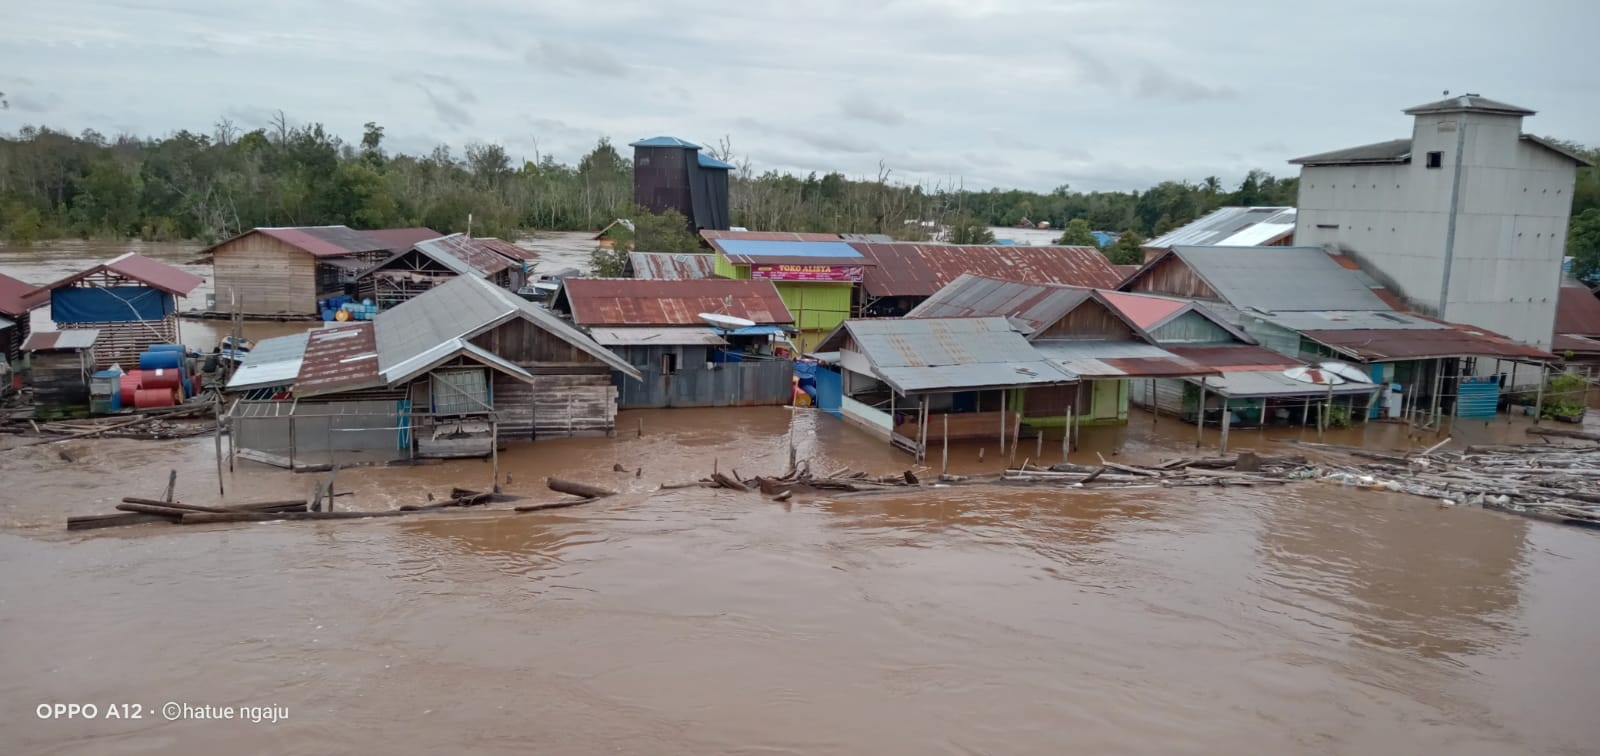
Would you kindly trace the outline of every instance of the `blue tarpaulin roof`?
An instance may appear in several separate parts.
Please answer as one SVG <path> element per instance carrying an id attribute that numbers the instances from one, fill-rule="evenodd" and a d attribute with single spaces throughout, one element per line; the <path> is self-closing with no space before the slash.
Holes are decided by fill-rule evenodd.
<path id="1" fill-rule="evenodd" d="M 698 159 L 699 165 L 703 168 L 707 168 L 731 170 L 734 166 L 729 163 L 703 153 L 698 153 Z"/>
<path id="2" fill-rule="evenodd" d="M 727 335 L 743 336 L 762 335 L 780 335 L 786 332 L 781 326 L 775 325 L 755 325 L 732 330 L 713 329 Z"/>
<path id="3" fill-rule="evenodd" d="M 725 254 L 749 257 L 804 257 L 827 258 L 861 258 L 861 254 L 844 241 L 777 241 L 721 238 L 716 241 Z"/>
<path id="4" fill-rule="evenodd" d="M 689 149 L 699 149 L 699 145 L 675 137 L 665 136 L 657 136 L 632 143 L 628 146 L 639 147 L 677 147 Z"/>

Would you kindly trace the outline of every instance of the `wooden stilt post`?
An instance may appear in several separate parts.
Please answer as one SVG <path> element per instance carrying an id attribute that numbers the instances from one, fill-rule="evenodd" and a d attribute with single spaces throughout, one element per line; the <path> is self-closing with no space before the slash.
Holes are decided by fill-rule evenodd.
<path id="1" fill-rule="evenodd" d="M 491 439 L 492 483 L 490 491 L 497 494 L 501 491 L 498 461 L 498 423 L 496 419 L 491 419 L 490 423 Z"/>
<path id="2" fill-rule="evenodd" d="M 295 467 L 296 435 L 295 419 L 292 413 L 288 420 L 289 443 L 289 468 L 292 472 Z M 290 412 L 293 413 L 293 407 Z"/>
<path id="3" fill-rule="evenodd" d="M 1302 427 L 1309 424 L 1309 415 L 1312 399 L 1308 395 L 1304 400 L 1302 419 Z"/>
<path id="4" fill-rule="evenodd" d="M 1534 416 L 1534 424 L 1538 425 L 1542 417 L 1542 410 L 1544 395 L 1544 388 L 1547 381 L 1547 371 L 1548 367 L 1547 363 L 1540 362 L 1540 369 L 1538 386 L 1536 390 L 1536 402 Z"/>
<path id="5" fill-rule="evenodd" d="M 1040 429 L 1037 436 L 1036 451 L 1036 459 L 1043 460 L 1044 433 L 1042 429 Z"/>
<path id="6" fill-rule="evenodd" d="M 1429 424 L 1436 423 L 1440 412 L 1440 403 L 1443 384 L 1442 358 L 1437 358 L 1435 362 L 1434 370 L 1435 374 L 1434 379 L 1433 393 L 1429 413 Z"/>
<path id="7" fill-rule="evenodd" d="M 948 474 L 949 432 L 949 414 L 948 412 L 943 415 L 943 435 L 942 433 L 943 444 L 941 464 L 941 475 Z"/>
<path id="8" fill-rule="evenodd" d="M 222 423 L 220 394 L 214 401 L 214 418 L 215 422 L 214 433 L 214 439 L 219 496 L 225 496 L 224 475 L 221 437 Z M 175 470 L 173 475 L 175 479 Z"/>
<path id="9" fill-rule="evenodd" d="M 1067 461 L 1072 445 L 1072 436 L 1076 399 L 1074 399 L 1074 404 L 1068 406 L 1063 431 L 1063 462 Z"/>
<path id="10" fill-rule="evenodd" d="M 1149 390 L 1149 410 L 1152 416 L 1152 429 L 1157 426 L 1159 415 L 1159 409 L 1157 405 L 1157 401 L 1156 378 L 1148 378 Z"/>
<path id="11" fill-rule="evenodd" d="M 1229 430 L 1231 423 L 1231 413 L 1228 400 L 1225 398 L 1222 403 L 1221 432 L 1221 453 L 1226 454 L 1228 447 Z"/>
<path id="12" fill-rule="evenodd" d="M 1001 391 L 1000 414 L 1000 453 L 1003 460 L 1006 450 L 1006 417 L 1009 398 L 1003 388 Z"/>
<path id="13" fill-rule="evenodd" d="M 637 418 L 637 437 L 642 437 L 643 431 L 643 419 L 642 415 Z"/>
<path id="14" fill-rule="evenodd" d="M 1196 419 L 1197 432 L 1195 448 L 1199 448 L 1203 445 L 1204 423 L 1204 415 L 1206 406 L 1207 394 L 1206 377 L 1201 376 L 1199 401 Z"/>

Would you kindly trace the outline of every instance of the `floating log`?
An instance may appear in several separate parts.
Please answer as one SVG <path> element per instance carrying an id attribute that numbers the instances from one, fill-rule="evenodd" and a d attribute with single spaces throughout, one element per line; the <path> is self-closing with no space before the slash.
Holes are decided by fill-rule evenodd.
<path id="1" fill-rule="evenodd" d="M 128 512 L 163 516 L 175 521 L 181 518 L 184 514 L 195 512 L 195 510 L 157 505 L 124 502 L 117 505 L 117 509 Z"/>
<path id="2" fill-rule="evenodd" d="M 587 499 L 602 498 L 616 495 L 617 492 L 589 484 L 552 477 L 548 477 L 547 482 L 547 487 L 557 492 L 570 494 Z"/>
<path id="3" fill-rule="evenodd" d="M 1539 436 L 1569 438 L 1591 441 L 1600 441 L 1600 434 L 1589 432 L 1569 430 L 1554 428 L 1533 427 L 1526 429 L 1526 433 Z"/>
<path id="4" fill-rule="evenodd" d="M 185 513 L 180 521 L 183 525 L 240 522 L 263 522 L 285 520 L 328 520 L 373 518 L 417 514 L 418 512 L 397 509 L 393 510 L 367 511 L 303 512 L 231 512 L 215 513 L 193 512 Z"/>
<path id="5" fill-rule="evenodd" d="M 135 497 L 125 497 L 121 500 L 124 504 L 152 506 L 181 510 L 203 512 L 224 512 L 230 510 L 220 507 L 209 507 L 185 504 L 166 500 L 154 500 Z M 142 511 L 135 509 L 126 509 L 121 506 L 116 507 L 125 511 Z"/>
<path id="6" fill-rule="evenodd" d="M 722 487 L 741 492 L 749 492 L 749 487 L 721 472 L 717 472 L 712 475 L 713 480 Z"/>
<path id="7" fill-rule="evenodd" d="M 1086 484 L 1094 481 L 1104 474 L 1108 468 L 1102 465 L 1093 472 L 1089 474 L 1080 481 L 1081 483 Z"/>
<path id="8" fill-rule="evenodd" d="M 170 518 L 149 514 L 120 512 L 107 514 L 76 516 L 67 517 L 67 530 L 81 530 L 134 525 L 155 522 L 170 522 Z M 305 504 L 304 500 L 284 500 L 232 505 L 225 508 L 226 512 L 250 512 L 303 511 Z"/>
<path id="9" fill-rule="evenodd" d="M 494 498 L 494 494 L 467 491 L 460 489 L 455 489 L 452 493 L 463 494 L 450 499 L 420 505 L 412 504 L 399 507 L 401 511 L 422 511 L 456 507 L 467 507 L 487 504 Z"/>
<path id="10" fill-rule="evenodd" d="M 513 511 L 522 513 L 564 508 L 572 507 L 593 502 L 603 497 L 594 497 L 582 499 L 516 506 Z"/>

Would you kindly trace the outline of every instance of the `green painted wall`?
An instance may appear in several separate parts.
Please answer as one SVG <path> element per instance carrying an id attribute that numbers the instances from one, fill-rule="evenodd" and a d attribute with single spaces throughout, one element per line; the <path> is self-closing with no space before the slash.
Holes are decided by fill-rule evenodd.
<path id="1" fill-rule="evenodd" d="M 715 253 L 714 270 L 716 275 L 726 278 L 743 280 L 749 278 L 749 266 L 734 266 L 721 251 Z"/>
<path id="2" fill-rule="evenodd" d="M 1191 311 L 1151 332 L 1158 343 L 1165 344 L 1191 344 L 1224 343 L 1232 342 L 1234 338 L 1230 333 L 1210 320 L 1195 312 Z"/>

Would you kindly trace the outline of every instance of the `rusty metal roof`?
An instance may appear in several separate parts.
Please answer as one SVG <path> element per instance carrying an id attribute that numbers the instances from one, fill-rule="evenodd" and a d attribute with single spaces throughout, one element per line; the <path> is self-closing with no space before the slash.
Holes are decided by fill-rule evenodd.
<path id="1" fill-rule="evenodd" d="M 1024 325 L 1027 333 L 1034 333 L 1056 322 L 1093 294 L 1091 289 L 1047 284 L 1030 284 L 964 273 L 906 313 L 908 318 L 980 317 L 1000 316 L 1010 318 Z"/>
<path id="2" fill-rule="evenodd" d="M 401 252 L 420 242 L 440 237 L 445 235 L 432 229 L 424 227 L 409 227 L 407 228 L 391 228 L 362 230 L 360 233 L 385 245 L 390 252 Z"/>
<path id="3" fill-rule="evenodd" d="M 1600 336 L 1600 300 L 1586 287 L 1579 285 L 1562 285 L 1559 290 L 1555 329 L 1556 334 L 1583 336 Z"/>
<path id="4" fill-rule="evenodd" d="M 1301 335 L 1360 361 L 1375 362 L 1471 356 L 1510 359 L 1549 360 L 1553 355 L 1534 347 L 1517 343 L 1505 337 L 1488 331 L 1467 326 L 1456 325 L 1440 329 L 1392 329 L 1300 330 Z"/>
<path id="5" fill-rule="evenodd" d="M 521 247 L 510 241 L 489 237 L 475 237 L 474 241 L 480 246 L 496 253 L 511 260 L 522 262 L 537 260 L 540 256 L 538 252 Z"/>
<path id="6" fill-rule="evenodd" d="M 1576 354 L 1591 354 L 1600 353 L 1600 340 L 1581 336 L 1562 334 L 1555 334 L 1552 341 L 1552 351 L 1558 354 L 1569 352 Z"/>
<path id="7" fill-rule="evenodd" d="M 286 227 L 258 227 L 216 244 L 201 252 L 209 253 L 236 240 L 255 233 L 261 233 L 302 250 L 316 257 L 335 257 L 364 252 L 385 252 L 390 250 L 389 243 L 342 225 L 328 226 Z"/>
<path id="8" fill-rule="evenodd" d="M 1303 365 L 1302 361 L 1270 350 L 1260 346 L 1241 344 L 1193 346 L 1169 346 L 1163 347 L 1170 353 L 1199 364 L 1225 372 L 1253 371 L 1267 369 L 1282 369 Z"/>
<path id="9" fill-rule="evenodd" d="M 1125 278 L 1100 251 L 1091 247 L 997 246 L 916 244 L 901 243 L 889 244 L 851 243 L 852 247 L 875 265 L 866 269 L 863 286 L 869 296 L 929 296 L 964 273 L 1035 283 L 1065 284 L 1095 288 L 1116 288 Z"/>
<path id="10" fill-rule="evenodd" d="M 453 234 L 416 243 L 412 248 L 460 274 L 472 274 L 484 277 L 491 276 L 513 266 L 512 262 L 476 239 L 460 234 Z"/>
<path id="11" fill-rule="evenodd" d="M 711 254 L 673 254 L 638 252 L 629 253 L 628 266 L 633 278 L 651 280 L 675 280 L 711 278 L 714 274 L 715 256 Z"/>
<path id="12" fill-rule="evenodd" d="M 902 394 L 1034 385 L 1051 385 L 1075 382 L 1077 376 L 1049 362 L 1003 318 L 866 319 L 846 321 L 823 342 L 842 342 L 841 334 L 848 333 L 880 379 Z"/>
<path id="13" fill-rule="evenodd" d="M 1154 345 L 1137 341 L 1063 340 L 1040 340 L 1032 342 L 1039 354 L 1065 370 L 1085 378 L 1180 377 L 1219 374 L 1218 370 L 1194 362 Z"/>
<path id="14" fill-rule="evenodd" d="M 571 278 L 565 280 L 553 303 L 553 308 L 571 313 L 575 324 L 587 326 L 702 325 L 699 313 L 717 313 L 749 319 L 759 324 L 790 324 L 794 320 L 773 284 L 766 280 L 733 280 L 727 279 L 673 280 Z"/>
<path id="15" fill-rule="evenodd" d="M 74 274 L 41 288 L 51 290 L 72 284 L 97 273 L 108 272 L 176 296 L 185 296 L 204 282 L 203 278 L 156 260 L 133 253 L 127 253 L 107 262 Z"/>
<path id="16" fill-rule="evenodd" d="M 371 322 L 321 329 L 309 333 L 299 372 L 294 384 L 296 393 L 328 393 L 384 385 L 379 372 L 378 356 L 374 326 Z"/>
<path id="17" fill-rule="evenodd" d="M 32 309 L 45 303 L 47 290 L 0 273 L 0 313 L 15 316 L 23 316 Z"/>
<path id="18" fill-rule="evenodd" d="M 93 347 L 101 332 L 97 329 L 69 329 L 58 331 L 40 331 L 31 333 L 20 348 L 24 351 L 79 350 Z"/>

